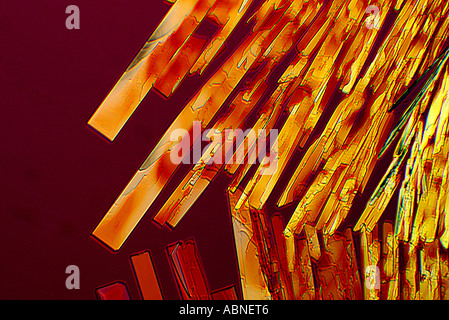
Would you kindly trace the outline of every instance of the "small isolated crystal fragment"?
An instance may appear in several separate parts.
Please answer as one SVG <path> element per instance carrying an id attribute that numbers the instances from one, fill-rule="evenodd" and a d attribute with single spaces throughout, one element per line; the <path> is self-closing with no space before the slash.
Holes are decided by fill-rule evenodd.
<path id="1" fill-rule="evenodd" d="M 101 300 L 130 300 L 130 298 L 127 287 L 125 283 L 121 281 L 118 281 L 96 289 L 96 294 L 98 299 Z"/>
<path id="2" fill-rule="evenodd" d="M 130 257 L 132 266 L 141 295 L 143 300 L 162 300 L 163 298 L 161 290 L 151 257 L 149 251 L 144 252 L 135 254 Z"/>

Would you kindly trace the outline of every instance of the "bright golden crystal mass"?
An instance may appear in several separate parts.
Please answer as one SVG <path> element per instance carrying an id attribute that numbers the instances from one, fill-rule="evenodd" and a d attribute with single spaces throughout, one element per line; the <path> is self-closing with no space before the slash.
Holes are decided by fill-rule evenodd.
<path id="1" fill-rule="evenodd" d="M 345 0 L 177 0 L 131 64 L 87 123 L 110 140 L 114 139 L 151 88 L 155 88 L 167 98 L 192 74 L 202 75 L 220 55 L 236 27 L 245 24 L 251 29 L 186 104 L 93 232 L 94 236 L 115 251 L 120 248 L 167 184 L 180 164 L 172 163 L 170 154 L 186 141 L 188 150 L 194 147 L 194 139 L 186 139 L 194 130 L 194 123 L 200 123 L 201 130 L 213 129 L 213 141 L 202 153 L 159 211 L 149 210 L 158 224 L 176 227 L 217 175 L 225 173 L 232 177 L 227 192 L 243 295 L 247 299 L 449 299 L 449 270 L 448 257 L 449 235 L 449 46 L 449 1 Z M 248 135 L 241 139 L 225 134 L 228 130 L 279 131 L 269 144 L 266 136 Z M 212 22 L 218 30 L 206 39 L 196 33 L 204 21 Z M 247 161 L 261 143 L 270 151 L 255 165 Z M 247 160 L 238 162 L 210 162 L 220 154 Z M 395 222 L 382 218 L 394 206 Z M 267 175 L 266 163 L 274 160 L 277 168 Z M 363 206 L 357 205 L 369 188 L 371 195 Z M 180 129 L 186 134 L 174 141 L 172 135 Z M 386 171 L 378 166 L 381 161 L 391 162 Z"/>

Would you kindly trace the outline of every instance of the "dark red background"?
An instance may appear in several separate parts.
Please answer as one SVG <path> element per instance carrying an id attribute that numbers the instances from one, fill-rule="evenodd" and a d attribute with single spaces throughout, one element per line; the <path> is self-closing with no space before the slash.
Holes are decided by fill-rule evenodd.
<path id="1" fill-rule="evenodd" d="M 145 216 L 119 252 L 113 253 L 92 238 L 90 234 L 189 98 L 193 95 L 200 85 L 222 61 L 242 33 L 236 32 L 232 37 L 226 50 L 201 78 L 194 77 L 187 79 L 170 99 L 166 100 L 154 91 L 150 92 L 113 143 L 108 142 L 86 125 L 87 121 L 171 6 L 161 0 L 154 0 L 40 1 L 0 1 L 0 100 L 2 115 L 1 199 L 0 204 L 2 223 L 0 277 L 0 299 L 95 299 L 95 288 L 117 280 L 126 281 L 132 299 L 140 299 L 129 260 L 130 254 L 147 249 L 151 252 L 165 299 L 179 299 L 178 293 L 165 251 L 165 245 L 194 236 L 212 291 L 235 283 L 241 297 L 232 231 L 225 191 L 229 178 L 223 174 L 219 175 L 175 230 L 161 229 L 151 220 L 181 177 L 180 172 Z M 81 290 L 67 290 L 65 286 L 65 268 L 72 264 L 79 266 L 81 274 Z M 65 28 L 66 7 L 71 4 L 79 6 L 81 14 L 81 30 L 69 30 Z M 363 209 L 363 200 L 355 203 L 355 210 Z M 290 215 L 293 206 L 285 210 Z"/>

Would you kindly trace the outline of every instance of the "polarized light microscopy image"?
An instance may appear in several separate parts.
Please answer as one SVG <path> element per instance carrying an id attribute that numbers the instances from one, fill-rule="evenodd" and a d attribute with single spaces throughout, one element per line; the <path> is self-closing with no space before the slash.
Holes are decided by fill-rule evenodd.
<path id="1" fill-rule="evenodd" d="M 90 39 L 80 57 L 94 69 L 82 68 L 75 75 L 88 78 L 92 86 L 83 85 L 69 94 L 81 96 L 82 111 L 69 124 L 81 130 L 85 144 L 76 146 L 79 175 L 71 190 L 58 190 L 58 194 L 68 192 L 80 199 L 65 205 L 82 212 L 76 225 L 75 254 L 65 253 L 60 264 L 76 266 L 60 276 L 60 294 L 50 298 L 114 300 L 449 300 L 449 5 L 448 1 L 347 0 L 152 0 L 153 5 L 142 5 L 122 14 L 137 25 L 124 26 L 118 19 L 113 30 L 103 25 L 104 43 Z M 88 5 L 82 2 L 66 15 L 74 41 L 95 24 Z M 124 2 L 108 9 L 110 22 L 116 13 L 133 5 Z M 151 24 L 144 18 L 151 14 Z M 78 289 L 79 296 L 70 295 Z"/>

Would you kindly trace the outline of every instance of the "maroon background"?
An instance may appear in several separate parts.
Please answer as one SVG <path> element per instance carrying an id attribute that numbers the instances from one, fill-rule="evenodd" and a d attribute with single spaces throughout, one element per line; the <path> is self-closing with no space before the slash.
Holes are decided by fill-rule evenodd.
<path id="1" fill-rule="evenodd" d="M 174 96 L 167 100 L 152 90 L 112 144 L 87 127 L 86 122 L 171 6 L 161 0 L 67 1 L 22 1 L 1 1 L 0 6 L 0 98 L 2 109 L 2 178 L 0 207 L 2 222 L 0 277 L 0 299 L 95 299 L 95 288 L 120 279 L 126 282 L 132 299 L 140 299 L 129 260 L 130 254 L 147 249 L 151 251 L 165 299 L 178 299 L 179 295 L 166 257 L 165 245 L 194 236 L 212 291 L 235 283 L 240 297 L 241 293 L 227 201 L 224 191 L 230 178 L 221 173 L 175 230 L 161 229 L 151 220 L 181 177 L 180 172 L 145 216 L 119 252 L 113 253 L 91 237 L 90 234 L 189 98 L 195 93 L 201 83 L 222 62 L 226 52 L 211 67 L 202 78 L 193 77 L 184 81 Z M 71 4 L 79 5 L 81 13 L 81 30 L 67 30 L 65 26 L 65 8 Z M 65 268 L 72 264 L 79 266 L 81 273 L 81 290 L 67 290 L 65 286 Z M 230 40 L 231 45 L 238 40 L 242 32 L 236 32 Z M 356 201 L 355 210 L 363 209 L 363 201 Z M 284 210 L 290 215 L 294 207 L 290 206 Z M 274 196 L 279 195 L 279 188 L 274 191 Z"/>

